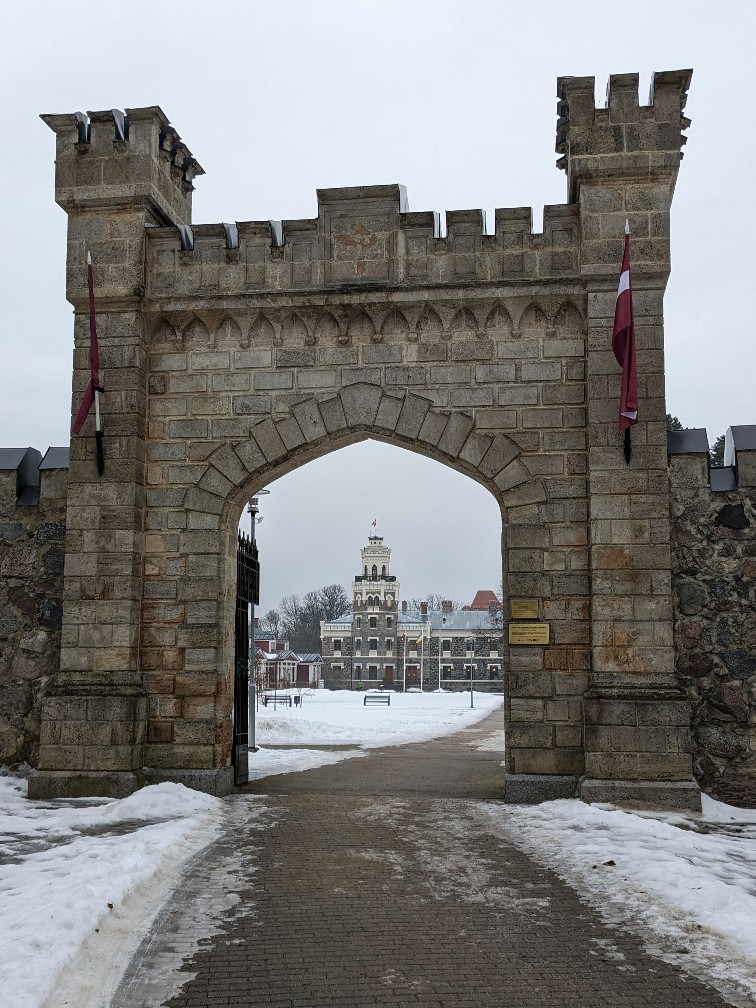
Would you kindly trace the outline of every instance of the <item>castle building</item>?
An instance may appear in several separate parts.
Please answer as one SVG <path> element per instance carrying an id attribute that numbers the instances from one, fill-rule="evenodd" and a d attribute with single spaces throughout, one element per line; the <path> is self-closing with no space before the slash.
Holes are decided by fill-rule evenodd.
<path id="1" fill-rule="evenodd" d="M 486 607 L 455 610 L 450 601 L 442 602 L 442 610 L 430 611 L 426 602 L 418 609 L 410 609 L 405 601 L 399 605 L 400 584 L 390 572 L 390 549 L 384 545 L 383 537 L 374 532 L 361 550 L 361 572 L 352 581 L 352 611 L 335 620 L 321 622 L 321 637 L 324 685 L 329 688 L 362 689 L 381 685 L 388 689 L 465 689 L 473 682 L 475 689 L 499 692 L 502 684 L 502 630 L 501 605 L 492 592 L 478 592 L 477 596 L 491 597 L 493 601 Z"/>

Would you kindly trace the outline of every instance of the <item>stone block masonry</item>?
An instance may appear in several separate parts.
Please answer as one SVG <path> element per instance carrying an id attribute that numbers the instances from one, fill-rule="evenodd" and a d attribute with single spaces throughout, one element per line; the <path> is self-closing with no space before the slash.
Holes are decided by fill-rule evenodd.
<path id="1" fill-rule="evenodd" d="M 114 140 L 110 113 L 91 113 L 91 137 L 80 137 L 73 116 L 45 116 L 57 136 L 56 199 L 69 216 L 67 295 L 75 310 L 74 388 L 77 397 L 87 378 L 85 251 L 92 244 L 112 464 L 98 481 L 86 432 L 72 444 L 63 642 L 56 714 L 42 712 L 45 723 L 76 722 L 92 741 L 77 748 L 65 745 L 52 730 L 40 758 L 39 787 L 64 788 L 69 778 L 103 787 L 137 785 L 142 768 L 216 782 L 229 763 L 235 541 L 238 517 L 245 502 L 266 483 L 334 449 L 372 437 L 425 454 L 482 483 L 499 501 L 504 521 L 503 577 L 506 596 L 535 596 L 548 608 L 553 645 L 504 649 L 508 776 L 521 793 L 537 794 L 539 778 L 573 793 L 583 776 L 653 793 L 664 755 L 682 803 L 698 801 L 689 759 L 676 735 L 661 752 L 642 729 L 644 705 L 681 700 L 673 661 L 669 505 L 664 438 L 662 299 L 669 268 L 669 210 L 687 121 L 682 116 L 690 72 L 655 74 L 651 105 L 638 105 L 636 75 L 612 77 L 607 109 L 595 109 L 593 78 L 561 79 L 558 144 L 568 181 L 569 204 L 545 208 L 543 234 L 532 234 L 530 210 L 497 209 L 492 234 L 485 233 L 480 210 L 450 211 L 446 237 L 438 238 L 431 213 L 409 213 L 401 185 L 319 190 L 316 220 L 192 226 L 191 181 L 201 170 L 158 108 L 130 110 L 128 141 Z M 619 376 L 608 349 L 625 216 L 633 226 L 636 311 L 647 335 L 634 461 L 628 470 L 619 449 L 615 418 Z M 604 713 L 631 696 L 639 713 L 629 732 L 581 731 L 585 702 Z M 100 713 L 117 745 L 89 726 L 100 696 L 124 702 Z M 612 761 L 617 746 L 634 758 Z M 534 701 L 524 718 L 519 700 Z"/>

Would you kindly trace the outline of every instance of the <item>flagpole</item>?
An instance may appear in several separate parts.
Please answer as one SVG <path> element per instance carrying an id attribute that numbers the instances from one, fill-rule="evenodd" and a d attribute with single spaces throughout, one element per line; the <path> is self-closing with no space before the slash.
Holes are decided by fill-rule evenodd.
<path id="1" fill-rule="evenodd" d="M 624 437 L 623 452 L 626 463 L 628 466 L 630 463 L 632 454 L 631 433 L 630 425 L 624 428 Z M 630 230 L 629 219 L 626 218 L 625 225 L 625 230 L 626 240 L 629 240 Z"/>
<path id="2" fill-rule="evenodd" d="M 403 692 L 407 693 L 406 692 L 406 670 L 407 652 L 407 648 L 406 629 L 403 639 Z"/>
<path id="3" fill-rule="evenodd" d="M 420 670 L 420 686 L 421 692 L 423 689 L 423 669 L 424 647 L 424 625 L 421 629 L 421 635 Z"/>
<path id="4" fill-rule="evenodd" d="M 99 475 L 102 476 L 104 471 L 104 460 L 103 433 L 101 428 L 100 409 L 100 389 L 95 387 L 95 429 L 96 451 L 96 462 Z"/>
<path id="5" fill-rule="evenodd" d="M 612 348 L 616 359 L 622 371 L 620 386 L 619 409 L 619 427 L 623 435 L 623 451 L 626 464 L 630 464 L 632 449 L 630 427 L 638 422 L 638 401 L 636 359 L 630 257 L 630 230 L 629 219 L 625 219 L 624 246 L 615 306 L 614 322 L 612 332 Z"/>
<path id="6" fill-rule="evenodd" d="M 97 336 L 93 273 L 91 253 L 87 250 L 87 273 L 90 340 L 89 354 L 90 358 L 90 379 L 88 388 L 74 425 L 74 433 L 78 433 L 93 401 L 95 408 L 95 424 L 96 462 L 98 473 L 102 477 L 104 470 L 104 453 L 100 403 L 100 394 L 103 390 L 100 384 L 99 365 L 99 349 Z"/>

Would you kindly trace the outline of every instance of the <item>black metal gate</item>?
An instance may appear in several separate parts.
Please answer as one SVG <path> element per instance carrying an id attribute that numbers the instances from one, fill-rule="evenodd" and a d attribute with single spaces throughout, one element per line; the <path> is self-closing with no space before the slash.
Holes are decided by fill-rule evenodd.
<path id="1" fill-rule="evenodd" d="M 248 712 L 250 667 L 249 606 L 259 604 L 259 568 L 258 553 L 255 543 L 245 535 L 239 532 L 237 548 L 237 581 L 235 627 L 235 663 L 234 686 L 233 741 L 232 755 L 234 770 L 234 781 L 237 786 L 248 782 Z"/>

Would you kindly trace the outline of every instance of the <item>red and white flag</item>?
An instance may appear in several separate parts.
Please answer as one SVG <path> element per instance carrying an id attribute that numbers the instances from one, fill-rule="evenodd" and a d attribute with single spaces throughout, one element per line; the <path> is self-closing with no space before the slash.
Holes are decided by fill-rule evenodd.
<path id="1" fill-rule="evenodd" d="M 619 429 L 628 431 L 630 427 L 638 422 L 638 401 L 635 338 L 630 267 L 629 224 L 626 221 L 624 251 L 622 265 L 616 300 L 612 345 L 615 356 L 622 369 L 622 375 L 619 408 Z"/>
<path id="2" fill-rule="evenodd" d="M 94 297 L 93 273 L 91 255 L 87 251 L 87 273 L 89 304 L 90 338 L 90 379 L 85 389 L 84 396 L 73 425 L 73 434 L 78 434 L 81 430 L 93 404 L 95 405 L 95 423 L 96 457 L 98 471 L 101 476 L 104 470 L 104 457 L 99 395 L 102 390 L 100 383 L 99 362 L 99 349 L 97 336 Z"/>

